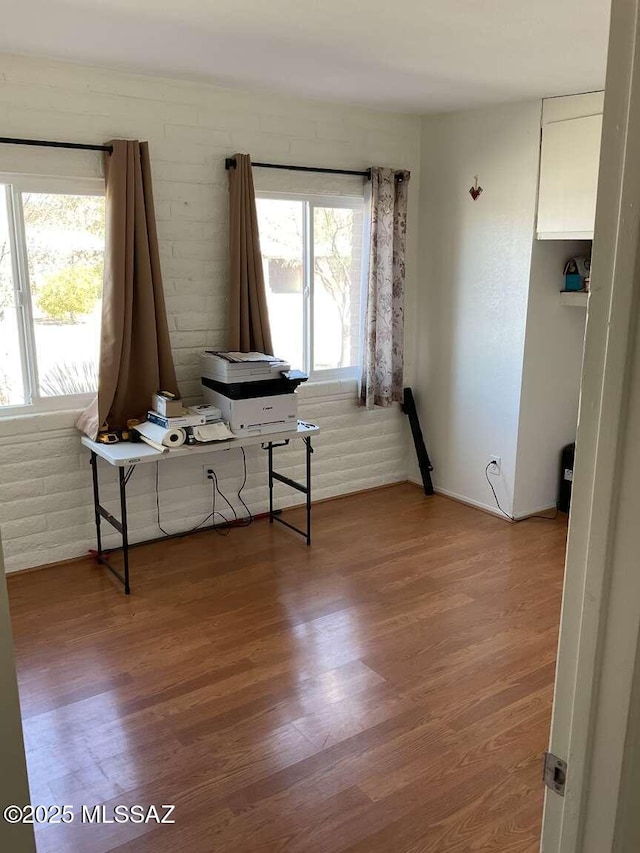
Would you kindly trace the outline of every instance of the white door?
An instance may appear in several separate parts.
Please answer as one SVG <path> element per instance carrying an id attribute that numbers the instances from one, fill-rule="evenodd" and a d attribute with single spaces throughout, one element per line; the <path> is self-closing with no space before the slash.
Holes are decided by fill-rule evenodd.
<path id="1" fill-rule="evenodd" d="M 625 761 L 625 748 L 638 740 L 630 710 L 637 706 L 640 686 L 640 432 L 640 140 L 640 50 L 638 34 L 639 0 L 613 0 L 591 288 L 588 314 L 573 493 L 550 750 L 568 763 L 565 798 L 547 790 L 542 839 L 542 853 L 631 853 L 620 828 L 633 809 L 638 812 L 638 797 L 627 801 L 626 790 L 635 776 L 631 761 Z"/>

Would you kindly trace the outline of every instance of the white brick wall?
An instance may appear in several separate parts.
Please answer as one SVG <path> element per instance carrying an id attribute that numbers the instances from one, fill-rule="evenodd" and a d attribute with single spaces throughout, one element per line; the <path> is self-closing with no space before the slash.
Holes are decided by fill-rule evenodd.
<path id="1" fill-rule="evenodd" d="M 411 380 L 417 276 L 416 261 L 420 129 L 417 117 L 216 88 L 201 84 L 161 79 L 4 55 L 0 59 L 0 121 L 3 136 L 23 136 L 95 143 L 118 137 L 146 139 L 150 144 L 161 255 L 171 337 L 181 391 L 187 399 L 199 396 L 198 354 L 205 346 L 225 346 L 227 317 L 227 181 L 223 159 L 238 150 L 250 153 L 254 159 L 359 169 L 369 165 L 386 165 L 412 170 L 407 257 L 407 375 Z M 8 571 L 79 556 L 94 545 L 89 465 L 69 412 L 0 420 L 0 522 Z M 405 423 L 398 410 L 367 412 L 356 407 L 354 384 L 306 386 L 301 392 L 300 416 L 321 425 L 314 456 L 314 497 L 320 498 L 406 479 L 409 442 Z M 203 455 L 194 460 L 172 460 L 160 466 L 162 521 L 167 530 L 180 530 L 194 525 L 209 511 L 211 490 L 202 477 Z M 0 146 L 0 172 L 90 176 L 102 173 L 98 154 Z M 133 540 L 157 536 L 153 466 L 139 466 L 130 483 L 130 521 Z M 255 170 L 258 188 L 342 192 L 353 187 L 343 180 Z M 248 450 L 249 477 L 245 499 L 255 513 L 266 509 L 266 464 L 263 452 Z M 212 455 L 226 494 L 239 486 L 242 469 L 239 451 Z M 296 448 L 281 450 L 281 470 L 302 478 L 303 450 Z M 115 471 L 103 466 L 104 499 L 116 499 Z M 282 489 L 283 502 L 297 502 L 299 497 Z"/>

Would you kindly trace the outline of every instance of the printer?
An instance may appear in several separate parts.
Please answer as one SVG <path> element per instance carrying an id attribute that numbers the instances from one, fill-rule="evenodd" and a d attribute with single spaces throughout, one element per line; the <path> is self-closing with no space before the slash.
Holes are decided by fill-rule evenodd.
<path id="1" fill-rule="evenodd" d="M 201 356 L 201 383 L 204 402 L 218 407 L 233 433 L 241 437 L 267 433 L 296 431 L 298 418 L 296 388 L 309 377 L 300 371 L 292 369 L 287 362 L 262 353 L 252 353 L 205 351 Z"/>

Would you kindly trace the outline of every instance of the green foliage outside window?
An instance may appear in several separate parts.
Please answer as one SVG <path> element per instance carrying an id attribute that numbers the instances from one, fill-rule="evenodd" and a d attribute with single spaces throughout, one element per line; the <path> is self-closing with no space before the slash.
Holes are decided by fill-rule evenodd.
<path id="1" fill-rule="evenodd" d="M 102 270 L 100 265 L 86 266 L 75 265 L 65 268 L 47 278 L 44 283 L 38 290 L 38 303 L 41 310 L 50 318 L 61 321 L 73 323 L 77 321 L 78 315 L 86 315 L 91 313 L 101 292 L 102 284 Z"/>

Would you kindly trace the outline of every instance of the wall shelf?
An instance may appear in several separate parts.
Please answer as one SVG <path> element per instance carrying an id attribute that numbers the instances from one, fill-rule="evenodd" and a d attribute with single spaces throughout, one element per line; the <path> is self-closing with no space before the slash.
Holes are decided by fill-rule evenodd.
<path id="1" fill-rule="evenodd" d="M 562 305 L 574 307 L 580 307 L 587 308 L 589 293 L 581 291 L 560 291 L 560 301 Z"/>
<path id="2" fill-rule="evenodd" d="M 588 240 L 593 241 L 594 237 L 594 232 L 592 231 L 568 231 L 542 232 L 538 231 L 536 235 L 536 239 L 542 241 L 547 240 Z"/>

